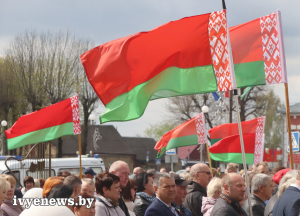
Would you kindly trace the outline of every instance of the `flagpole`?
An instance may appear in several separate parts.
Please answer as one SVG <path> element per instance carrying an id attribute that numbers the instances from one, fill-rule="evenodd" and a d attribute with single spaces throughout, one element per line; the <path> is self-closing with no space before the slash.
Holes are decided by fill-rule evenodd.
<path id="1" fill-rule="evenodd" d="M 212 164 L 210 154 L 208 143 L 206 143 L 207 152 L 209 163 L 210 170 L 211 174 L 213 174 L 212 171 Z"/>

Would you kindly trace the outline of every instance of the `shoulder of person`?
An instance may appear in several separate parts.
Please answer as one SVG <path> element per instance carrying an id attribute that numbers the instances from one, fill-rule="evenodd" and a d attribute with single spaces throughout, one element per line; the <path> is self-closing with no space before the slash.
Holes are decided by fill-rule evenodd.
<path id="1" fill-rule="evenodd" d="M 211 214 L 211 216 L 231 216 L 236 214 L 238 212 L 234 212 L 236 211 L 228 206 L 222 206 L 224 207 L 220 207 L 216 209 L 213 208 Z"/>

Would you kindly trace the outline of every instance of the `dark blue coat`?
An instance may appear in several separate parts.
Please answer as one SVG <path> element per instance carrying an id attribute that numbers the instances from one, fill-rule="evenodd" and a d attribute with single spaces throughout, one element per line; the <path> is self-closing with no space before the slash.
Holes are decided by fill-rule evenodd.
<path id="1" fill-rule="evenodd" d="M 166 206 L 166 205 L 156 198 L 155 198 L 153 202 L 151 204 L 147 209 L 145 215 L 146 216 L 175 216 L 175 215 L 171 210 L 171 209 Z M 179 213 L 178 215 L 180 215 Z"/>
<path id="2" fill-rule="evenodd" d="M 297 216 L 299 215 L 300 203 L 300 190 L 295 187 L 291 186 L 287 188 L 276 203 L 273 210 L 273 216 Z"/>

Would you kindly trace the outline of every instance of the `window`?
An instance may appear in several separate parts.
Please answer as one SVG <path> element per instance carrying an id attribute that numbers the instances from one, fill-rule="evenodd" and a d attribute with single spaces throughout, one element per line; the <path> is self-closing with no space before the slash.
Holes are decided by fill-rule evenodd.
<path id="1" fill-rule="evenodd" d="M 80 168 L 60 168 L 58 171 L 64 172 L 62 171 L 67 171 L 74 175 L 78 174 L 80 172 Z M 83 168 L 82 166 L 82 173 L 85 169 L 84 166 Z"/>
<path id="2" fill-rule="evenodd" d="M 30 172 L 28 169 L 26 172 L 26 176 L 30 176 L 34 178 L 35 179 L 37 179 L 42 178 L 46 180 L 48 177 L 49 179 L 49 169 L 46 169 L 42 171 Z M 51 176 L 55 176 L 55 172 L 52 168 L 51 171 Z"/>

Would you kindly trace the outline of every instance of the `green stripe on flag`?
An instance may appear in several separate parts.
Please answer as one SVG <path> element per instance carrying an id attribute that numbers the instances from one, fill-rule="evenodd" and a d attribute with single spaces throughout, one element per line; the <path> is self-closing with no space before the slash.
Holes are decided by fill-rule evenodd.
<path id="1" fill-rule="evenodd" d="M 250 91 L 252 87 L 247 87 L 244 91 L 244 92 L 240 97 L 242 100 L 246 95 L 249 91 Z"/>
<path id="2" fill-rule="evenodd" d="M 27 145 L 32 144 L 49 141 L 60 137 L 66 135 L 73 135 L 73 122 L 69 122 L 69 123 L 62 124 L 60 125 L 47 128 L 24 134 L 15 138 L 7 139 L 7 146 L 8 150 L 10 150 Z"/>
<path id="3" fill-rule="evenodd" d="M 242 153 L 220 153 L 216 154 L 210 153 L 211 159 L 212 159 L 216 161 L 221 161 L 226 162 L 237 163 L 242 164 L 243 162 L 242 157 Z M 245 153 L 246 159 L 246 163 L 249 164 L 253 164 L 254 160 L 254 154 L 250 153 Z"/>
<path id="4" fill-rule="evenodd" d="M 189 135 L 191 136 L 186 136 L 174 138 L 170 140 L 166 148 L 166 150 L 170 150 L 169 149 L 181 147 L 193 145 L 198 145 L 198 136 L 196 135 Z"/>
<path id="5" fill-rule="evenodd" d="M 223 139 L 224 138 L 221 138 L 217 139 L 212 139 L 210 140 L 211 144 L 212 145 L 219 141 Z"/>

